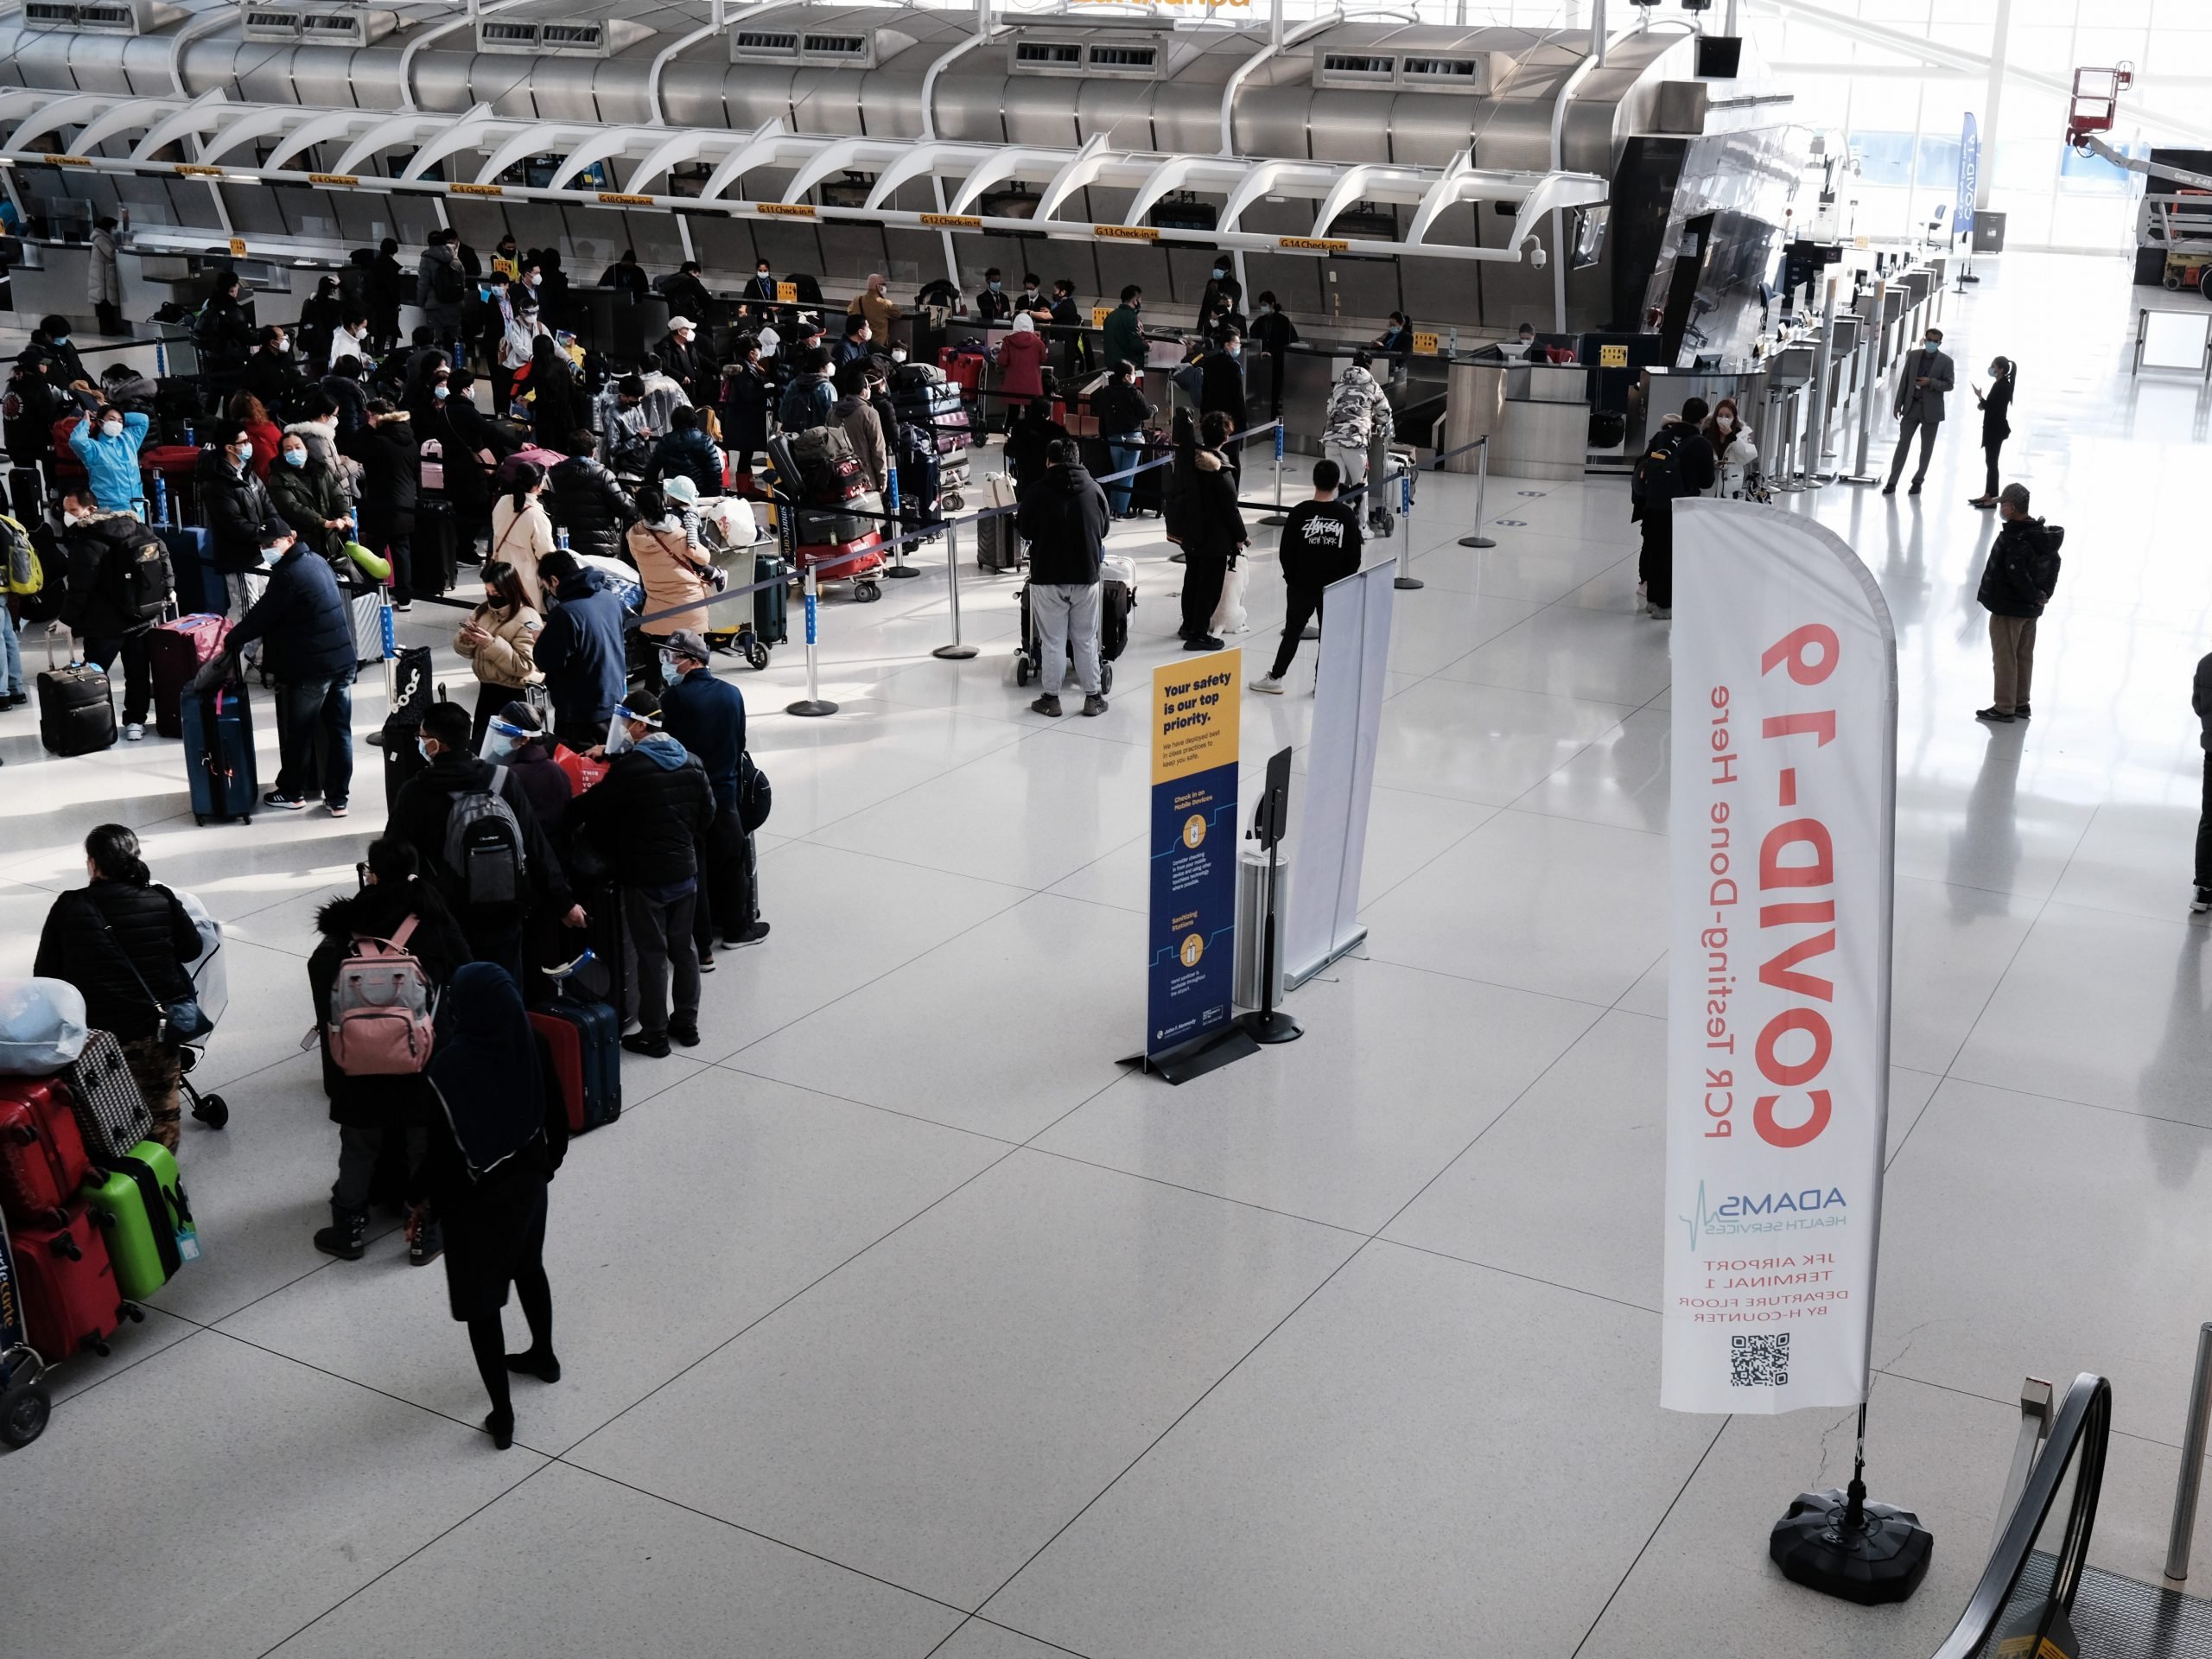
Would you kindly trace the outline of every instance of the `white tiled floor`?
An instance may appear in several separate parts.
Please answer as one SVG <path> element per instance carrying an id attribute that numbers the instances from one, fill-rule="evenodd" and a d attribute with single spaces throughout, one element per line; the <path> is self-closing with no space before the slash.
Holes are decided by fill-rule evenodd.
<path id="1" fill-rule="evenodd" d="M 365 777 L 360 817 L 194 828 L 173 743 L 48 760 L 27 712 L 0 719 L 0 971 L 18 972 L 92 823 L 137 824 L 159 876 L 199 891 L 232 925 L 234 1005 L 199 1075 L 233 1106 L 226 1134 L 188 1128 L 183 1155 L 208 1250 L 101 1359 L 69 1365 L 47 1438 L 0 1462 L 1 1627 L 24 1654 L 855 1655 L 855 1659 L 1620 1654 L 1926 1651 L 1956 1613 L 1987 1544 L 2024 1375 L 2111 1374 L 2120 1427 L 2093 1555 L 2154 1578 L 2196 1326 L 2212 1308 L 2212 1052 L 2202 929 L 2185 916 L 2202 759 L 2188 690 L 2212 607 L 2198 524 L 2207 396 L 2193 380 L 2126 375 L 2133 299 L 2120 262 L 2010 257 L 1947 319 L 1962 372 L 2003 351 L 2024 359 L 2009 469 L 2072 534 L 2029 725 L 1977 726 L 1987 668 L 1974 587 L 1989 538 L 1968 419 L 1954 425 L 1921 499 L 1835 487 L 1787 499 L 1844 533 L 1880 576 L 1901 630 L 1897 1020 L 1873 1443 L 1877 1493 L 1915 1505 L 1939 1535 L 1936 1573 L 1910 1607 L 1875 1614 L 1815 1599 L 1766 1565 L 1765 1529 L 1794 1493 L 1847 1474 L 1847 1418 L 1687 1419 L 1656 1408 L 1669 641 L 1632 611 L 1634 543 L 1619 484 L 1492 482 L 1495 550 L 1465 550 L 1469 481 L 1428 478 L 1410 531 L 1426 589 L 1400 594 L 1363 889 L 1370 945 L 1294 998 L 1309 1036 L 1173 1091 L 1116 1067 L 1139 1033 L 1146 766 L 1136 688 L 1169 653 L 1179 575 L 1154 533 L 1128 533 L 1141 594 L 1112 714 L 1045 723 L 1010 680 L 1014 582 L 963 571 L 964 665 L 926 654 L 950 634 L 941 558 L 874 606 L 824 605 L 823 685 L 845 712 L 812 722 L 781 712 L 804 682 L 796 648 L 741 683 L 778 802 L 762 860 L 771 939 L 708 979 L 699 1050 L 627 1067 L 625 1118 L 578 1144 L 554 1189 L 550 1253 L 565 1381 L 518 1389 L 518 1446 L 491 1450 L 464 1337 L 388 1230 L 355 1265 L 311 1250 L 335 1147 L 300 1034 L 311 911 L 347 884 L 380 791 Z M 1308 736 L 1310 699 L 1246 699 L 1245 764 Z M 1281 589 L 1261 559 L 1247 656 L 1269 649 Z M 86 1541 L 129 1571 L 126 1594 L 86 1588 Z M 442 645 L 452 615 L 421 606 L 404 632 Z M 2044 353 L 2054 294 L 2068 318 L 2063 355 Z"/>

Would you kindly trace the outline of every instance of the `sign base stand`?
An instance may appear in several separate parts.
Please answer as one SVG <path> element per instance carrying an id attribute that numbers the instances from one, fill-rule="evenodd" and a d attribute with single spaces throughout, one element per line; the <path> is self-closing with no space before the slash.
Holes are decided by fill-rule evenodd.
<path id="1" fill-rule="evenodd" d="M 935 658 L 950 660 L 964 660 L 975 658 L 978 653 L 978 646 L 964 644 L 956 644 L 934 648 L 931 653 Z"/>
<path id="2" fill-rule="evenodd" d="M 1790 1580 L 1828 1595 L 1868 1605 L 1904 1601 L 1916 1590 L 1929 1567 L 1934 1539 L 1912 1512 L 1885 1503 L 1867 1502 L 1864 1478 L 1866 1407 L 1859 1408 L 1858 1439 L 1853 1477 L 1847 1492 L 1833 1489 L 1800 1495 L 1770 1531 L 1769 1556 Z"/>
<path id="3" fill-rule="evenodd" d="M 1237 1026 L 1255 1043 L 1271 1046 L 1296 1040 L 1304 1034 L 1301 1027 L 1287 1012 L 1277 1009 L 1266 1012 L 1252 1011 L 1238 1016 Z"/>
<path id="4" fill-rule="evenodd" d="M 1138 1054 L 1123 1058 L 1118 1064 L 1151 1071 L 1172 1085 L 1178 1085 L 1258 1052 L 1258 1043 L 1239 1025 L 1233 1024 L 1227 1028 L 1158 1055 Z"/>
<path id="5" fill-rule="evenodd" d="M 785 712 L 790 715 L 804 717 L 819 717 L 832 715 L 838 711 L 839 705 L 833 702 L 817 699 L 803 699 L 787 705 Z"/>
<path id="6" fill-rule="evenodd" d="M 1478 534 L 1474 534 L 1457 539 L 1457 545 L 1476 549 L 1494 549 L 1497 544 L 1495 540 Z"/>

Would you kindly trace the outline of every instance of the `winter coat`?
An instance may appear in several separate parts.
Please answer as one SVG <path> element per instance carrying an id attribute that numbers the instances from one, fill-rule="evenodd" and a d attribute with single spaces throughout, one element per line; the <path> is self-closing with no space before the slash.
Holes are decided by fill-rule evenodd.
<path id="1" fill-rule="evenodd" d="M 534 661 L 544 679 L 553 705 L 556 727 L 564 728 L 605 722 L 627 689 L 623 604 L 606 575 L 590 567 L 582 567 L 563 584 L 563 593 L 539 635 Z"/>
<path id="2" fill-rule="evenodd" d="M 1999 442 L 2010 436 L 2009 410 L 2014 393 L 2017 374 L 2015 370 L 1997 379 L 1981 400 L 1982 442 L 1985 447 Z"/>
<path id="3" fill-rule="evenodd" d="M 550 468 L 546 496 L 555 525 L 568 533 L 572 552 L 620 558 L 626 527 L 637 518 L 636 505 L 609 470 L 588 456 L 574 456 Z"/>
<path id="4" fill-rule="evenodd" d="M 458 510 L 473 514 L 484 512 L 493 493 L 492 477 L 498 465 L 521 446 L 512 432 L 488 419 L 465 399 L 455 397 L 437 404 L 428 418 L 416 421 L 418 439 L 425 442 L 435 440 L 441 446 L 445 480 L 444 493 Z M 493 457 L 488 465 L 480 457 L 486 453 Z"/>
<path id="5" fill-rule="evenodd" d="M 495 771 L 493 764 L 473 755 L 442 750 L 428 766 L 401 785 L 391 808 L 385 834 L 403 836 L 416 847 L 424 874 L 456 918 L 467 921 L 465 880 L 445 861 L 446 836 L 455 798 L 461 794 L 489 790 Z M 563 868 L 512 766 L 499 792 L 521 830 L 525 884 L 536 899 L 556 912 L 565 912 L 572 902 Z"/>
<path id="6" fill-rule="evenodd" d="M 142 887 L 104 880 L 60 894 L 48 909 L 32 973 L 74 984 L 86 996 L 87 1024 L 127 1042 L 154 1035 L 160 1016 L 153 1002 L 181 1000 L 193 993 L 187 965 L 198 959 L 203 944 L 196 928 L 169 889 L 156 883 Z"/>
<path id="7" fill-rule="evenodd" d="M 566 454 L 575 448 L 575 434 L 590 429 L 588 408 L 576 382 L 574 369 L 563 356 L 556 352 L 545 369 L 533 368 L 525 385 L 531 394 L 532 435 L 539 446 Z"/>
<path id="8" fill-rule="evenodd" d="M 1009 427 L 1003 450 L 1005 465 L 1019 489 L 1026 487 L 1042 476 L 1048 464 L 1049 449 L 1054 442 L 1071 440 L 1066 427 L 1049 418 L 1049 405 L 1040 400 L 1026 406 L 1020 416 Z"/>
<path id="9" fill-rule="evenodd" d="M 356 673 L 355 642 L 347 604 L 328 563 L 302 544 L 294 544 L 270 571 L 267 588 L 228 636 L 234 651 L 256 639 L 264 642 L 261 659 L 264 670 L 281 684 L 297 685 L 328 681 L 352 683 Z"/>
<path id="10" fill-rule="evenodd" d="M 276 512 L 264 480 L 249 467 L 235 472 L 221 448 L 204 449 L 195 475 L 200 512 L 213 536 L 215 569 L 228 575 L 262 568 L 259 526 Z"/>
<path id="11" fill-rule="evenodd" d="M 1345 371 L 1331 396 L 1324 434 L 1325 444 L 1363 452 L 1368 449 L 1376 423 L 1381 422 L 1384 442 L 1388 442 L 1393 432 L 1391 408 L 1382 390 L 1368 370 L 1355 365 Z"/>
<path id="12" fill-rule="evenodd" d="M 1242 359 L 1223 350 L 1209 353 L 1202 361 L 1200 404 L 1201 413 L 1224 412 L 1230 416 L 1236 430 L 1242 431 L 1248 423 L 1245 387 Z"/>
<path id="13" fill-rule="evenodd" d="M 247 359 L 240 381 L 242 389 L 253 394 L 268 410 L 279 414 L 292 410 L 307 389 L 307 383 L 289 350 L 278 353 L 264 346 L 257 349 Z"/>
<path id="14" fill-rule="evenodd" d="M 848 305 L 848 315 L 859 315 L 867 317 L 875 342 L 880 347 L 887 348 L 891 339 L 892 325 L 903 315 L 901 308 L 889 299 L 887 295 L 864 290 Z"/>
<path id="15" fill-rule="evenodd" d="M 791 434 L 829 423 L 832 420 L 836 395 L 830 382 L 817 374 L 799 373 L 785 387 L 777 411 L 778 426 L 783 433 Z"/>
<path id="16" fill-rule="evenodd" d="M 541 559 L 557 547 L 555 530 L 541 498 L 527 499 L 518 512 L 512 491 L 499 495 L 493 503 L 489 562 L 509 563 L 516 568 L 532 608 L 542 615 L 546 608 L 538 567 Z"/>
<path id="17" fill-rule="evenodd" d="M 200 356 L 202 371 L 241 369 L 254 345 L 254 331 L 241 302 L 225 295 L 210 298 L 202 307 L 194 324 L 194 342 Z"/>
<path id="18" fill-rule="evenodd" d="M 87 274 L 87 300 L 94 307 L 103 304 L 120 306 L 121 296 L 115 240 L 111 233 L 105 229 L 95 229 L 91 238 Z"/>
<path id="19" fill-rule="evenodd" d="M 350 530 L 327 528 L 324 520 L 352 516 L 352 506 L 342 481 L 335 470 L 316 459 L 311 446 L 306 464 L 296 467 L 280 461 L 268 480 L 268 493 L 276 511 L 299 535 L 302 543 L 326 560 L 340 578 L 350 578 L 354 569 L 343 549 L 353 534 Z"/>
<path id="20" fill-rule="evenodd" d="M 283 437 L 281 429 L 272 421 L 254 422 L 246 421 L 239 423 L 246 433 L 252 447 L 252 454 L 249 464 L 251 470 L 265 485 Z"/>
<path id="21" fill-rule="evenodd" d="M 720 496 L 724 491 L 722 451 L 704 431 L 696 429 L 675 430 L 658 440 L 645 474 L 650 480 L 683 475 L 691 479 L 702 498 Z"/>
<path id="22" fill-rule="evenodd" d="M 1138 434 L 1142 430 L 1149 416 L 1149 407 L 1140 387 L 1110 379 L 1090 395 L 1090 405 L 1102 437 Z"/>
<path id="23" fill-rule="evenodd" d="M 996 354 L 1000 373 L 1001 391 L 1011 407 L 1018 407 L 1022 401 L 1042 394 L 1041 372 L 1047 355 L 1047 346 L 1041 335 L 1019 331 L 1007 334 L 998 345 Z"/>
<path id="24" fill-rule="evenodd" d="M 1116 361 L 1128 361 L 1141 372 L 1147 365 L 1148 352 L 1141 331 L 1140 312 L 1123 303 L 1109 313 L 1103 327 L 1103 353 L 1105 367 L 1110 370 Z"/>
<path id="25" fill-rule="evenodd" d="M 94 499 L 100 507 L 110 512 L 127 512 L 145 493 L 139 468 L 139 454 L 151 424 L 148 415 L 132 412 L 123 415 L 124 432 L 110 439 L 98 430 L 90 410 L 79 421 L 70 435 L 70 447 L 85 467 Z"/>
<path id="26" fill-rule="evenodd" d="M 316 917 L 317 944 L 308 959 L 308 971 L 314 1016 L 325 1040 L 323 1077 L 331 1121 L 345 1127 L 377 1129 L 414 1128 L 428 1123 L 439 1109 L 424 1074 L 353 1077 L 340 1072 L 328 1058 L 326 1039 L 331 995 L 340 967 L 357 938 L 389 939 L 413 914 L 416 924 L 403 947 L 420 963 L 434 993 L 442 995 L 459 968 L 474 959 L 467 939 L 435 891 L 421 880 L 404 884 L 372 884 L 322 906 Z"/>
<path id="27" fill-rule="evenodd" d="M 832 411 L 834 421 L 844 429 L 869 489 L 880 493 L 887 488 L 890 461 L 884 429 L 870 402 L 860 394 L 849 394 L 836 400 Z"/>
<path id="28" fill-rule="evenodd" d="M 1079 462 L 1049 467 L 1022 491 L 1016 519 L 1019 534 L 1029 543 L 1030 582 L 1041 584 L 1090 586 L 1100 581 L 1100 559 L 1111 518 L 1103 490 Z"/>
<path id="29" fill-rule="evenodd" d="M 762 448 L 766 445 L 771 388 L 766 375 L 753 367 L 742 366 L 736 372 L 724 376 L 721 414 L 725 442 L 728 448 L 741 454 Z"/>
<path id="30" fill-rule="evenodd" d="M 696 336 L 688 346 L 677 340 L 672 333 L 664 336 L 654 350 L 662 360 L 664 372 L 685 391 L 687 397 L 695 404 L 709 396 L 715 379 L 715 368 Z"/>
<path id="31" fill-rule="evenodd" d="M 416 276 L 416 302 L 422 307 L 431 327 L 457 325 L 468 287 L 466 271 L 455 251 L 442 245 L 426 249 L 418 260 Z M 455 290 L 452 300 L 439 299 L 435 290 L 441 267 L 450 271 L 450 282 Z"/>
<path id="32" fill-rule="evenodd" d="M 395 535 L 411 534 L 417 502 L 420 471 L 419 447 L 411 422 L 402 411 L 384 416 L 380 423 L 340 438 L 341 451 L 359 460 L 364 468 L 361 504 L 364 528 L 372 525 Z"/>
<path id="33" fill-rule="evenodd" d="M 327 364 L 331 340 L 342 322 L 344 306 L 339 296 L 326 296 L 319 293 L 302 302 L 298 321 L 300 353 L 310 366 Z"/>
<path id="34" fill-rule="evenodd" d="M 719 808 L 733 810 L 736 809 L 741 760 L 746 750 L 747 723 L 744 697 L 737 686 L 703 669 L 689 671 L 672 680 L 663 694 L 663 716 L 667 733 L 700 760 Z"/>
<path id="35" fill-rule="evenodd" d="M 1217 451 L 1199 448 L 1191 455 L 1187 467 L 1179 459 L 1173 470 L 1179 475 L 1170 486 L 1174 500 L 1171 533 L 1185 550 L 1186 560 L 1204 557 L 1228 561 L 1249 537 L 1237 504 L 1237 473 Z"/>
<path id="36" fill-rule="evenodd" d="M 1977 601 L 1994 615 L 2031 619 L 2039 617 L 2051 599 L 2059 575 L 2063 531 L 2047 525 L 2042 519 L 2006 519 L 1993 546 L 1977 592 Z"/>
<path id="37" fill-rule="evenodd" d="M 103 512 L 88 516 L 62 532 L 67 556 L 67 572 L 60 620 L 81 640 L 104 640 L 141 632 L 153 625 L 129 603 L 122 574 L 127 563 L 136 563 L 136 550 L 151 541 L 158 543 L 159 536 L 132 513 Z"/>
<path id="38" fill-rule="evenodd" d="M 518 697 L 524 686 L 541 681 L 534 664 L 535 645 L 544 622 L 540 613 L 526 604 L 503 619 L 495 607 L 486 604 L 478 606 L 468 619 L 492 636 L 486 643 L 472 646 L 457 637 L 454 645 L 457 652 L 469 661 L 478 683 L 516 690 Z"/>
<path id="39" fill-rule="evenodd" d="M 694 550 L 683 529 L 671 525 L 650 526 L 641 522 L 630 527 L 626 537 L 629 558 L 639 572 L 645 591 L 645 613 L 648 615 L 682 605 L 693 607 L 643 625 L 643 631 L 659 639 L 681 628 L 704 634 L 712 625 L 706 601 L 710 591 L 704 574 L 714 568 L 710 560 Z"/>
<path id="40" fill-rule="evenodd" d="M 715 817 L 715 799 L 702 763 L 664 732 L 613 758 L 600 783 L 570 804 L 569 823 L 589 836 L 620 885 L 640 888 L 667 887 L 696 878 L 696 844 Z"/>
<path id="41" fill-rule="evenodd" d="M 512 774 L 528 797 L 541 828 L 555 847 L 566 846 L 566 820 L 569 805 L 574 795 L 574 782 L 550 754 L 550 739 L 538 738 L 522 744 L 508 761 Z"/>
<path id="42" fill-rule="evenodd" d="M 367 393 L 362 382 L 351 377 L 333 374 L 326 377 L 321 383 L 321 389 L 337 404 L 337 436 L 342 438 L 365 428 L 367 423 Z"/>

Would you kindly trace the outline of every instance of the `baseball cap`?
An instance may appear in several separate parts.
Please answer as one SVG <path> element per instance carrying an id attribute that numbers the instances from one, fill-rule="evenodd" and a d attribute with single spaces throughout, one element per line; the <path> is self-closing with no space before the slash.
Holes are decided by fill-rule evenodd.
<path id="1" fill-rule="evenodd" d="M 664 642 L 666 648 L 674 654 L 703 663 L 710 660 L 710 650 L 705 639 L 694 630 L 678 629 L 671 632 Z"/>

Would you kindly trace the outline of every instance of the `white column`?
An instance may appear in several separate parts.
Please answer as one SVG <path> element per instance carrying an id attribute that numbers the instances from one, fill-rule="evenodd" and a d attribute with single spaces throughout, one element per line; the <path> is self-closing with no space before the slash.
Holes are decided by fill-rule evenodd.
<path id="1" fill-rule="evenodd" d="M 2005 73 L 2009 54 L 2009 36 L 2012 0 L 1998 0 L 1991 43 L 1989 68 L 1980 136 L 1982 152 L 1977 173 L 1974 207 L 1978 211 L 1989 207 Z"/>

